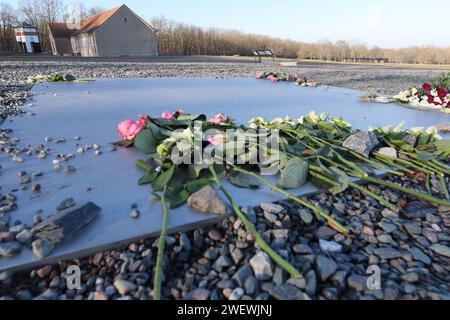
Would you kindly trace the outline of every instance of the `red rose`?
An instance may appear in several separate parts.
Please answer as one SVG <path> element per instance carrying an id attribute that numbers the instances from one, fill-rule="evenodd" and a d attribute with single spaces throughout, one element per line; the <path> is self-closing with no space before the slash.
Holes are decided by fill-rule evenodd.
<path id="1" fill-rule="evenodd" d="M 437 92 L 439 97 L 440 98 L 442 99 L 446 97 L 448 93 L 445 88 L 440 86 L 440 87 L 437 88 Z"/>
<path id="2" fill-rule="evenodd" d="M 427 83 L 426 82 L 423 86 L 423 89 L 428 92 L 431 91 L 432 87 L 431 84 Z"/>
<path id="3" fill-rule="evenodd" d="M 427 96 L 428 98 L 427 102 L 431 104 L 432 103 L 434 103 L 434 97 L 430 94 L 428 92 Z"/>

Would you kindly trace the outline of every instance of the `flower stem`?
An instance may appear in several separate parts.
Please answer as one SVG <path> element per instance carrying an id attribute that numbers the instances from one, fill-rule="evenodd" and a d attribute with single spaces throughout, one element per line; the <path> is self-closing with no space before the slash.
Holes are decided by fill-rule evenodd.
<path id="1" fill-rule="evenodd" d="M 424 193 L 411 190 L 398 185 L 394 183 L 388 182 L 374 178 L 370 177 L 360 177 L 353 175 L 357 178 L 376 184 L 382 185 L 392 189 L 397 190 L 415 197 L 422 200 L 439 205 L 450 207 L 450 202 L 443 200 L 435 198 L 429 195 Z"/>
<path id="2" fill-rule="evenodd" d="M 444 195 L 448 202 L 449 200 L 450 202 L 450 197 L 447 186 L 446 185 L 445 178 L 444 174 L 438 174 L 441 187 L 442 194 Z"/>
<path id="3" fill-rule="evenodd" d="M 299 198 L 294 196 L 282 189 L 272 184 L 265 179 L 258 175 L 254 173 L 234 166 L 235 170 L 242 173 L 253 177 L 257 179 L 265 184 L 271 189 L 277 192 L 282 194 L 288 198 L 296 202 L 318 214 L 327 220 L 331 226 L 341 233 L 346 235 L 350 234 L 348 230 L 338 222 L 330 216 L 315 206 Z"/>
<path id="4" fill-rule="evenodd" d="M 349 186 L 360 191 L 362 193 L 373 198 L 386 207 L 392 211 L 397 212 L 398 212 L 398 208 L 383 198 L 370 191 L 354 182 L 349 182 Z M 319 173 L 312 171 L 310 171 L 310 175 L 315 177 L 321 180 L 334 186 L 338 186 L 339 184 L 331 179 L 328 178 L 324 176 Z"/>
<path id="5" fill-rule="evenodd" d="M 166 196 L 167 186 L 165 186 L 163 191 L 161 195 L 161 199 L 163 214 L 163 221 L 162 228 L 159 240 L 158 247 L 157 258 L 155 270 L 154 283 L 153 294 L 154 300 L 161 300 L 161 285 L 162 265 L 164 257 L 165 241 L 167 233 L 168 224 L 169 216 L 169 210 L 167 206 L 166 200 Z"/>
<path id="6" fill-rule="evenodd" d="M 250 222 L 231 196 L 228 192 L 224 187 L 217 176 L 215 170 L 212 166 L 209 168 L 213 177 L 212 179 L 227 198 L 230 203 L 231 203 L 233 210 L 238 217 L 244 224 L 248 232 L 252 235 L 263 251 L 267 253 L 277 264 L 291 275 L 291 277 L 296 278 L 300 276 L 300 272 L 292 265 L 284 259 L 277 253 L 268 245 L 257 231 L 254 225 Z"/>

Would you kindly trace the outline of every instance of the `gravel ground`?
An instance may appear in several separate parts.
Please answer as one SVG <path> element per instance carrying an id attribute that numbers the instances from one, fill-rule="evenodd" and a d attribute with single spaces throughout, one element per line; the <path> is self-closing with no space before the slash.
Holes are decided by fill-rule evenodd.
<path id="1" fill-rule="evenodd" d="M 449 299 L 450 265 L 449 208 L 435 208 L 418 202 L 385 188 L 368 186 L 372 191 L 405 208 L 400 214 L 394 213 L 356 191 L 351 189 L 338 196 L 319 194 L 309 197 L 309 201 L 314 202 L 351 230 L 352 237 L 342 236 L 326 226 L 323 220 L 306 209 L 288 201 L 245 209 L 246 213 L 272 247 L 301 271 L 302 277 L 292 279 L 261 252 L 240 221 L 232 216 L 214 227 L 168 236 L 164 267 L 166 278 L 163 284 L 163 297 L 167 299 L 227 299 L 231 300 L 266 299 L 391 299 Z M 16 274 L 0 273 L 0 299 L 151 299 L 153 269 L 156 259 L 156 239 L 145 239 L 118 250 L 98 253 L 88 258 L 64 262 L 29 272 Z M 57 72 L 70 73 L 78 77 L 160 77 L 164 76 L 241 77 L 251 76 L 260 71 L 273 70 L 273 66 L 267 65 L 234 63 L 221 61 L 209 62 L 107 62 L 102 60 L 85 62 L 60 59 L 53 61 L 35 61 L 7 59 L 0 63 L 1 95 L 6 106 L 2 107 L 3 115 L 12 115 L 20 111 L 18 107 L 28 95 L 29 86 L 24 83 L 28 75 Z M 352 66 L 310 64 L 300 66 L 298 73 L 325 84 L 363 90 L 375 89 L 387 93 L 394 93 L 410 85 L 427 80 L 443 72 L 436 70 L 414 70 Z M 82 272 L 82 290 L 67 289 L 66 282 L 68 265 L 79 265 Z M 379 266 L 381 273 L 381 290 L 369 290 L 367 286 L 368 266 Z M 17 205 L 8 190 L 0 190 L 0 202 L 7 212 L 17 210 Z M 412 188 L 424 189 L 419 176 L 402 178 L 386 178 Z M 16 145 L 12 132 L 0 127 L 1 152 L 5 152 L 5 145 Z M 5 224 L 0 230 L 2 237 L 7 232 Z M 6 213 L 1 213 L 0 218 L 4 218 Z"/>

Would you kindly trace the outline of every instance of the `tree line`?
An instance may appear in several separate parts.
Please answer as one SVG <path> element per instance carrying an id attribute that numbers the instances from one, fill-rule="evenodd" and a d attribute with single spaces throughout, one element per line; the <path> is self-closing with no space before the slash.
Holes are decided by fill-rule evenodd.
<path id="1" fill-rule="evenodd" d="M 323 40 L 316 43 L 308 43 L 255 34 L 250 34 L 234 30 L 214 28 L 203 28 L 193 25 L 174 21 L 161 17 L 156 17 L 149 20 L 150 24 L 158 30 L 159 50 L 160 55 L 201 55 L 252 56 L 255 49 L 271 49 L 278 57 L 333 61 L 342 61 L 350 59 L 369 58 L 386 58 L 393 63 L 422 64 L 450 64 L 450 47 L 445 48 L 429 46 L 416 46 L 399 49 L 386 49 L 378 47 L 371 47 L 362 42 L 335 41 Z M 20 21 L 25 21 L 37 27 L 39 32 L 43 51 L 50 51 L 47 24 L 51 22 L 60 22 L 64 21 L 75 23 L 104 10 L 98 7 L 87 8 L 81 3 L 65 4 L 63 0 L 22 0 L 16 8 L 4 2 L 0 2 L 0 51 L 18 51 L 15 39 L 13 25 Z"/>

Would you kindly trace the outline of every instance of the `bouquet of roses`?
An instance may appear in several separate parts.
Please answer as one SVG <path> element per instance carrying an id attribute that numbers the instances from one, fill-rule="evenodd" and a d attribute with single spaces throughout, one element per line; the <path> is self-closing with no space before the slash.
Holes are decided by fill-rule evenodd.
<path id="1" fill-rule="evenodd" d="M 441 77 L 430 82 L 401 92 L 392 98 L 396 101 L 404 104 L 408 104 L 415 107 L 433 109 L 442 110 L 443 112 L 450 113 L 450 74 Z"/>
<path id="2" fill-rule="evenodd" d="M 314 81 L 309 81 L 305 78 L 302 78 L 295 74 L 280 72 L 264 72 L 266 73 L 258 74 L 256 75 L 256 79 L 259 80 L 266 80 L 271 81 L 275 83 L 281 81 L 295 82 L 298 85 L 304 87 L 314 87 L 318 86 L 318 83 Z"/>
<path id="3" fill-rule="evenodd" d="M 293 277 L 297 277 L 300 273 L 268 245 L 225 188 L 221 181 L 226 178 L 233 185 L 241 188 L 256 189 L 263 185 L 311 210 L 339 232 L 348 235 L 349 231 L 342 225 L 341 218 L 335 212 L 331 215 L 325 212 L 318 206 L 291 194 L 286 190 L 298 188 L 309 181 L 319 188 L 338 195 L 351 187 L 370 197 L 396 213 L 403 208 L 353 181 L 357 179 L 393 189 L 418 199 L 450 208 L 450 197 L 444 177 L 450 174 L 450 168 L 446 163 L 450 154 L 450 141 L 441 139 L 433 128 L 426 131 L 419 129 L 404 130 L 400 127 L 377 128 L 362 132 L 354 129 L 344 120 L 311 113 L 298 119 L 288 117 L 269 120 L 259 117 L 251 120 L 247 126 L 237 124 L 230 118 L 220 114 L 209 119 L 204 115 L 191 115 L 179 110 L 173 113 L 165 112 L 159 117 L 141 116 L 138 121 L 126 120 L 117 125 L 122 140 L 116 144 L 126 147 L 134 147 L 149 155 L 147 160 L 138 160 L 136 164 L 144 172 L 138 183 L 142 185 L 151 185 L 153 195 L 161 200 L 164 217 L 159 244 L 154 284 L 154 298 L 160 299 L 161 266 L 167 229 L 169 209 L 183 205 L 202 190 L 215 193 L 210 185 L 215 184 L 229 202 L 233 210 L 259 245 L 276 263 Z M 397 184 L 379 179 L 373 175 L 376 169 L 398 176 L 412 175 L 417 179 L 421 176 L 427 192 L 415 191 Z M 271 172 L 272 167 L 277 167 L 278 184 L 271 183 L 262 176 L 264 172 Z M 247 131 L 252 133 L 249 139 L 240 140 L 236 132 Z M 195 153 L 201 149 L 206 156 L 201 161 L 195 161 Z M 255 164 L 249 160 L 254 158 L 258 160 Z M 218 214 L 226 213 L 225 207 Z M 229 157 L 228 150 L 233 151 Z M 228 156 L 223 157 L 225 150 Z"/>

